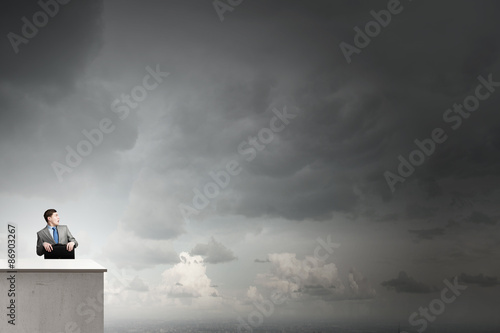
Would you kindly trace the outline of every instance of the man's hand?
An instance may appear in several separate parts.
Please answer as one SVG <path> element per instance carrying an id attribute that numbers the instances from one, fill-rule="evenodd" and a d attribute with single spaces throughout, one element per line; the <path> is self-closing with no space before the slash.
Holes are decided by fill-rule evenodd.
<path id="1" fill-rule="evenodd" d="M 70 253 L 73 249 L 75 244 L 74 242 L 70 242 L 68 243 L 67 244 L 66 248 Z"/>
<path id="2" fill-rule="evenodd" d="M 43 242 L 43 246 L 47 252 L 51 252 L 53 250 L 52 245 L 46 242 Z"/>

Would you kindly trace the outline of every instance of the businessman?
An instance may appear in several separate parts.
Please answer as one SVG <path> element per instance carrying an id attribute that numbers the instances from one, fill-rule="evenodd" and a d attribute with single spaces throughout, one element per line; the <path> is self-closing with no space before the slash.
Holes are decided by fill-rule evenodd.
<path id="1" fill-rule="evenodd" d="M 38 256 L 42 256 L 45 252 L 43 251 L 51 252 L 53 249 L 52 245 L 57 244 L 65 244 L 67 250 L 71 252 L 75 248 L 78 246 L 78 243 L 71 233 L 66 225 L 59 225 L 59 215 L 55 209 L 48 209 L 44 214 L 44 218 L 47 223 L 47 226 L 41 230 L 37 232 L 37 246 L 36 251 Z"/>

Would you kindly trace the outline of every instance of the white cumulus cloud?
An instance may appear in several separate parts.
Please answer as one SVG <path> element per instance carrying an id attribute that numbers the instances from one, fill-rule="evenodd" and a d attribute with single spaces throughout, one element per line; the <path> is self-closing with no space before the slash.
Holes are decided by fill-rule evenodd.
<path id="1" fill-rule="evenodd" d="M 206 268 L 202 256 L 191 256 L 186 252 L 182 252 L 179 256 L 181 262 L 166 270 L 162 274 L 162 280 L 160 284 L 157 288 L 157 291 L 171 297 L 203 297 L 218 296 L 218 292 L 212 285 L 211 281 L 206 274 Z"/>
<path id="2" fill-rule="evenodd" d="M 333 263 L 327 263 L 314 257 L 307 256 L 303 259 L 298 259 L 294 253 L 275 253 L 267 255 L 272 265 L 271 272 L 266 274 L 258 274 L 256 280 L 257 284 L 269 290 L 285 295 L 293 299 L 308 297 L 317 297 L 327 301 L 331 300 L 354 299 L 372 298 L 375 293 L 368 280 L 359 273 L 352 269 L 346 278 L 349 283 L 344 283 L 339 273 L 337 266 Z M 253 287 L 248 290 L 247 295 L 248 299 L 254 299 L 259 297 L 258 291 Z"/>

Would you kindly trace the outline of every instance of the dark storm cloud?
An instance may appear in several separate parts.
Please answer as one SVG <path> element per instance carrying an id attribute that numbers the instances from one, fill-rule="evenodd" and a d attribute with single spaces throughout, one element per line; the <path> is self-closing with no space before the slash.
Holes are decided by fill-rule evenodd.
<path id="1" fill-rule="evenodd" d="M 347 174 L 332 164 L 332 158 L 324 159 L 321 152 L 339 149 L 342 156 L 334 163 L 349 163 L 349 159 L 362 160 L 369 158 L 372 140 L 355 139 L 356 132 L 352 132 L 358 119 L 364 119 L 367 128 L 372 118 L 363 114 L 363 107 L 377 106 L 377 97 L 370 93 L 368 101 L 352 101 L 347 90 L 339 92 L 338 100 L 331 95 L 342 89 L 342 77 L 330 83 L 328 75 L 318 74 L 322 69 L 313 63 L 303 64 L 300 58 L 305 55 L 327 59 L 321 48 L 332 43 L 330 39 L 319 33 L 322 24 L 316 21 L 315 15 L 328 6 L 325 1 L 307 8 L 304 25 L 300 29 L 301 43 L 292 42 L 297 31 L 293 23 L 298 14 L 297 3 L 282 3 L 282 8 L 262 2 L 256 4 L 250 3 L 246 10 L 256 15 L 261 5 L 271 12 L 277 9 L 278 17 L 264 15 L 259 27 L 250 25 L 247 21 L 232 21 L 233 29 L 218 31 L 218 40 L 199 41 L 208 54 L 216 60 L 207 68 L 205 59 L 189 53 L 192 60 L 187 69 L 184 53 L 182 59 L 172 56 L 175 69 L 181 76 L 175 78 L 176 94 L 172 96 L 177 102 L 155 125 L 163 139 L 150 160 L 167 178 L 173 167 L 191 171 L 193 176 L 186 180 L 186 188 L 181 192 L 191 192 L 191 198 L 185 195 L 187 204 L 193 198 L 192 187 L 201 188 L 211 180 L 208 174 L 230 158 L 241 160 L 245 172 L 231 180 L 231 188 L 238 194 L 228 199 L 222 195 L 212 201 L 219 213 L 237 213 L 256 217 L 264 215 L 283 216 L 291 219 L 328 218 L 334 210 L 352 210 L 358 200 L 352 191 L 353 181 L 357 176 L 353 173 Z M 285 107 L 297 116 L 256 158 L 248 163 L 244 160 L 247 156 L 238 155 L 238 145 L 250 136 L 255 137 L 263 127 L 269 127 L 273 106 L 281 110 Z M 335 148 L 329 147 L 331 142 L 316 139 L 332 132 L 340 140 L 344 134 L 354 138 L 353 147 L 335 144 Z M 195 80 L 182 76 L 184 68 L 195 75 Z M 349 157 L 350 148 L 360 150 L 359 157 Z M 246 37 L 246 43 L 240 44 L 241 35 L 233 35 L 230 31 L 238 31 Z M 330 106 L 343 106 L 346 110 L 331 110 Z M 333 128 L 328 126 L 329 120 L 337 122 Z M 268 30 L 274 32 L 272 36 L 261 33 Z M 299 108 L 299 100 L 304 101 L 304 109 Z M 320 103 L 315 104 L 315 95 L 319 95 Z M 321 19 L 327 23 L 328 15 Z M 344 118 L 350 125 L 342 124 Z M 268 53 L 267 46 L 273 50 Z M 172 48 L 174 54 L 179 50 Z M 172 136 L 174 129 L 177 135 Z"/>
<path id="2" fill-rule="evenodd" d="M 477 224 L 494 225 L 498 222 L 496 217 L 492 217 L 484 213 L 477 211 L 473 211 L 470 215 L 466 220 L 467 222 Z"/>
<path id="3" fill-rule="evenodd" d="M 470 230 L 461 230 L 463 239 L 459 235 L 457 240 L 449 236 L 447 242 L 435 242 L 437 243 L 434 251 L 428 253 L 422 252 L 412 261 L 416 264 L 447 265 L 456 265 L 461 267 L 480 264 L 488 265 L 499 256 L 498 241 L 495 240 L 495 236 L 485 236 L 483 232 L 477 232 Z"/>
<path id="4" fill-rule="evenodd" d="M 397 221 L 401 218 L 400 217 L 398 213 L 386 213 L 382 214 L 375 209 L 369 208 L 370 209 L 366 209 L 363 213 L 369 220 L 377 222 L 393 222 Z"/>
<path id="5" fill-rule="evenodd" d="M 500 253 L 497 239 L 500 162 L 500 86 L 500 23 L 498 15 L 500 4 L 492 1 L 401 1 L 404 9 L 348 63 L 338 45 L 342 42 L 354 44 L 355 29 L 373 19 L 371 12 L 387 8 L 388 1 L 316 1 L 260 0 L 244 1 L 220 21 L 211 1 L 116 1 L 75 0 L 60 6 L 59 11 L 16 55 L 6 35 L 10 32 L 21 33 L 23 15 L 30 19 L 40 9 L 37 1 L 8 1 L 1 12 L 0 135 L 1 193 L 75 200 L 89 187 L 100 194 L 114 188 L 123 198 L 99 196 L 105 206 L 108 201 L 122 214 L 105 223 L 120 225 L 108 237 L 101 253 L 117 266 L 143 269 L 174 264 L 180 269 L 178 249 L 201 230 L 209 235 L 225 234 L 239 241 L 238 255 L 257 250 L 306 252 L 308 237 L 332 229 L 347 241 L 338 265 L 323 263 L 306 273 L 307 262 L 284 252 L 267 260 L 255 259 L 254 270 L 263 270 L 269 262 L 274 268 L 268 275 L 258 275 L 257 283 L 270 291 L 277 289 L 301 301 L 367 300 L 377 297 L 367 278 L 351 270 L 347 279 L 339 273 L 351 261 L 369 266 L 367 276 L 380 274 L 386 263 L 397 264 L 430 279 L 437 276 L 436 266 L 475 273 L 497 261 Z M 82 130 L 94 129 L 105 116 L 117 128 L 59 185 L 50 162 L 64 162 L 67 145 L 74 148 L 83 138 Z M 146 67 L 158 65 L 170 76 L 124 121 L 110 109 L 114 100 L 143 82 Z M 384 171 L 398 172 L 399 156 L 407 160 L 418 147 L 414 140 L 427 140 L 435 128 L 442 128 L 447 138 L 392 191 L 384 178 Z M 216 196 L 208 198 L 205 207 L 186 219 L 179 211 L 179 204 L 193 205 L 193 199 L 234 159 L 242 169 Z M 237 260 L 234 251 L 214 239 L 195 245 L 190 254 L 203 256 L 206 263 L 221 263 Z M 255 159 L 239 151 L 240 145 L 253 148 L 249 141 L 257 138 L 285 108 L 295 116 L 262 148 L 254 147 Z M 426 294 L 438 290 L 401 272 L 396 278 L 381 282 L 382 286 L 400 293 Z M 192 298 L 198 290 L 187 279 L 172 275 L 165 283 L 166 296 Z M 489 94 L 473 113 L 452 113 L 455 122 L 445 122 L 443 114 L 478 91 Z M 498 286 L 497 271 L 488 271 L 486 276 L 461 274 L 462 282 L 487 287 Z M 146 280 L 136 277 L 127 288 L 138 292 L 151 291 Z M 238 277 L 234 292 L 250 277 L 244 269 L 227 278 Z M 208 279 L 201 295 L 216 295 Z M 226 265 L 211 265 L 207 277 Z M 402 307 L 396 302 L 387 311 Z M 221 220 L 231 221 L 224 230 Z M 223 286 L 234 285 L 221 280 Z"/>
<path id="6" fill-rule="evenodd" d="M 348 65 L 337 45 L 342 41 L 352 42 L 354 25 L 362 26 L 370 17 L 370 11 L 385 8 L 388 2 L 348 2 L 253 1 L 242 4 L 221 23 L 210 5 L 173 1 L 157 7 L 131 3 L 110 16 L 123 30 L 115 29 L 112 42 L 121 41 L 120 52 L 106 70 L 112 73 L 129 70 L 124 64 L 159 62 L 172 74 L 162 92 L 163 104 L 144 110 L 140 120 L 143 130 L 140 135 L 152 141 L 143 145 L 145 171 L 136 180 L 123 222 L 142 237 L 149 239 L 173 239 L 184 232 L 184 219 L 177 208 L 179 204 L 193 205 L 194 193 L 213 181 L 210 172 L 219 172 L 230 159 L 239 161 L 243 171 L 231 179 L 229 185 L 202 210 L 189 218 L 202 220 L 211 214 L 233 214 L 256 218 L 267 216 L 298 220 L 329 220 L 336 211 L 358 214 L 364 196 L 382 197 L 386 202 L 395 197 L 406 208 L 406 216 L 419 224 L 424 220 L 433 218 L 446 209 L 430 201 L 441 197 L 451 191 L 441 181 L 451 177 L 477 178 L 495 172 L 497 134 L 494 130 L 496 92 L 456 131 L 448 131 L 450 138 L 403 183 L 398 185 L 401 189 L 416 181 L 420 192 L 415 193 L 416 198 L 407 199 L 399 192 L 391 193 L 383 176 L 385 170 L 396 172 L 399 154 L 406 157 L 415 147 L 414 140 L 427 138 L 434 128 L 449 126 L 442 121 L 443 112 L 475 89 L 478 75 L 494 74 L 498 39 L 481 37 L 490 47 L 477 43 L 476 39 L 485 34 L 492 36 L 498 24 L 492 14 L 496 4 L 412 3 Z M 251 161 L 238 152 L 238 146 L 269 126 L 275 108 L 281 110 L 285 107 L 297 116 Z M 373 221 L 392 222 L 403 219 L 405 212 L 380 211 L 377 206 Z M 136 122 L 131 122 L 118 139 L 127 138 L 125 150 L 136 144 Z M 465 197 L 456 196 L 453 208 L 480 187 L 476 185 L 461 191 Z M 135 221 L 146 215 L 151 228 L 141 228 Z M 488 54 L 476 64 L 477 48 Z M 443 17 L 448 17 L 451 7 L 455 18 L 443 25 Z M 486 142 L 492 142 L 487 151 L 480 152 Z M 423 231 L 417 237 L 429 237 L 429 232 Z M 114 151 L 118 143 L 105 150 Z M 411 230 L 428 230 L 414 226 Z M 488 21 L 488 30 L 481 26 Z M 149 24 L 141 24 L 146 17 Z"/>
<path id="7" fill-rule="evenodd" d="M 268 259 L 263 259 L 265 260 L 261 259 L 255 259 L 254 262 L 257 263 L 268 263 L 271 261 Z"/>
<path id="8" fill-rule="evenodd" d="M 24 23 L 23 18 L 32 23 L 34 13 L 45 13 L 36 1 L 10 1 L 0 13 L 2 40 L 0 44 L 1 81 L 0 100 L 3 120 L 0 125 L 0 135 L 3 140 L 21 141 L 25 140 L 37 146 L 50 139 L 39 135 L 33 135 L 42 129 L 48 132 L 56 130 L 59 125 L 66 124 L 61 118 L 71 113 L 62 114 L 54 110 L 58 102 L 75 90 L 76 80 L 84 73 L 86 65 L 93 60 L 100 48 L 102 0 L 82 1 L 74 1 L 60 7 L 58 13 L 43 27 L 38 28 L 38 33 L 28 40 L 27 44 L 19 44 L 19 53 L 15 53 L 7 35 L 13 33 L 22 37 Z M 50 122 L 57 128 L 50 129 Z"/>
<path id="9" fill-rule="evenodd" d="M 325 40 L 318 27 L 307 20 L 313 16 L 324 25 L 321 32 L 328 31 L 331 44 L 354 37 L 353 27 L 368 21 L 370 9 L 384 8 L 386 2 L 372 2 L 366 10 L 357 5 L 345 10 L 338 5 L 319 2 L 302 13 L 304 43 L 311 49 L 308 53 L 299 42 L 293 55 L 284 56 L 289 47 L 286 41 L 278 44 L 271 54 L 260 54 L 260 48 L 270 42 L 265 36 L 252 40 L 253 55 L 260 55 L 260 60 L 285 59 L 285 70 L 295 79 L 284 83 L 283 71 L 269 70 L 264 79 L 252 80 L 268 91 L 264 94 L 240 93 L 238 89 L 231 89 L 244 104 L 229 103 L 223 109 L 226 117 L 243 117 L 255 109 L 255 95 L 269 103 L 286 92 L 291 96 L 287 99 L 302 113 L 280 136 L 280 142 L 268 148 L 273 153 L 261 156 L 244 166 L 249 175 L 241 176 L 234 188 L 240 193 L 241 204 L 229 205 L 231 211 L 251 216 L 272 215 L 295 219 L 313 218 L 326 219 L 333 211 L 353 211 L 360 200 L 352 191 L 353 184 L 362 184 L 364 191 L 388 197 L 388 187 L 382 176 L 384 169 L 397 170 L 399 153 L 406 157 L 415 147 L 414 140 L 428 138 L 435 127 L 445 127 L 449 140 L 435 147 L 435 153 L 408 179 L 419 183 L 422 198 L 437 198 L 447 191 L 439 183 L 442 178 L 453 176 L 482 177 L 487 174 L 497 174 L 498 155 L 495 146 L 485 146 L 484 142 L 496 142 L 495 121 L 498 117 L 494 106 L 500 95 L 495 91 L 455 132 L 442 118 L 444 111 L 474 92 L 480 74 L 486 78 L 493 72 L 493 80 L 500 81 L 495 55 L 498 48 L 493 12 L 497 4 L 450 3 L 420 3 L 408 8 L 391 22 L 389 27 L 347 65 L 337 49 L 323 45 L 321 55 L 313 51 Z M 408 217 L 418 219 L 433 217 L 438 209 L 408 203 Z M 275 21 L 287 22 L 297 8 L 293 4 L 280 11 Z M 251 15 L 259 3 L 238 8 L 234 15 Z M 297 56 L 306 54 L 314 60 L 298 66 Z M 254 69 L 264 68 L 267 60 L 258 65 L 248 60 Z M 335 10 L 348 15 L 336 22 Z M 454 19 L 443 24 L 442 18 L 449 16 L 452 9 Z M 481 24 L 469 26 L 471 20 L 477 23 L 487 21 L 488 28 Z M 315 175 L 299 180 L 310 169 Z M 238 21 L 227 21 L 235 28 L 239 27 Z M 264 17 L 261 26 L 265 27 L 269 24 Z M 246 133 L 258 131 L 257 126 Z M 479 168 L 485 172 L 474 172 Z"/>
<path id="10" fill-rule="evenodd" d="M 172 1 L 157 7 L 130 2 L 111 17 L 124 31 L 114 33 L 112 41 L 131 45 L 104 73 L 129 72 L 127 65 L 142 58 L 141 66 L 161 58 L 165 69 L 172 73 L 168 88 L 162 91 L 166 107 L 144 111 L 143 118 L 121 123 L 108 147 L 91 157 L 109 166 L 88 171 L 90 176 L 114 166 L 111 151 L 133 148 L 137 137 L 137 122 L 155 122 L 149 128 L 156 138 L 146 162 L 162 179 L 185 169 L 185 187 L 176 184 L 176 198 L 185 203 L 191 203 L 194 187 L 201 188 L 212 179 L 207 175 L 226 161 L 235 158 L 240 161 L 244 171 L 229 184 L 235 195 L 222 195 L 211 201 L 212 212 L 241 214 L 252 217 L 273 216 L 295 220 L 312 219 L 330 219 L 334 212 L 352 212 L 357 210 L 361 195 L 376 195 L 388 200 L 392 195 L 382 174 L 386 170 L 397 171 L 399 153 L 405 157 L 415 148 L 414 140 L 427 138 L 435 127 L 446 127 L 450 139 L 436 147 L 435 153 L 403 183 L 396 186 L 403 187 L 413 181 L 418 182 L 422 198 L 437 198 L 447 191 L 439 182 L 446 177 L 480 177 L 490 174 L 496 175 L 499 137 L 496 133 L 494 103 L 498 99 L 496 91 L 454 132 L 442 120 L 443 112 L 472 92 L 477 84 L 477 76 L 492 74 L 497 81 L 498 22 L 492 14 L 498 5 L 493 3 L 411 3 L 348 65 L 338 45 L 342 41 L 353 43 L 354 26 L 362 26 L 371 18 L 370 11 L 385 8 L 388 2 L 345 2 L 255 1 L 243 3 L 221 23 L 212 7 L 201 3 Z M 280 109 L 286 106 L 298 116 L 249 163 L 238 151 L 238 145 L 269 125 L 273 107 Z M 64 144 L 76 144 L 82 126 L 81 119 L 75 116 L 58 117 L 54 119 L 68 119 L 72 123 L 67 136 L 55 157 L 64 158 Z M 431 218 L 435 211 L 420 203 L 408 204 L 408 217 L 418 219 Z M 100 107 L 84 125 L 88 128 L 109 111 L 112 96 L 103 96 L 98 103 Z M 82 57 L 88 59 L 99 44 L 98 25 L 86 30 L 89 36 L 80 39 L 93 44 Z M 157 205 L 139 200 L 125 223 L 153 209 Z M 169 238 L 182 232 L 182 225 L 176 224 L 165 230 Z M 167 195 L 171 206 L 172 196 L 165 190 L 154 202 L 162 202 Z M 76 76 L 79 72 L 60 67 L 63 74 Z M 152 232 L 144 237 L 163 237 L 161 232 Z M 443 23 L 443 18 L 450 15 L 453 8 L 453 18 Z M 197 24 L 181 19 L 185 16 L 193 19 Z M 93 24 L 98 19 L 97 15 L 87 21 Z M 127 20 L 131 11 L 137 20 Z M 97 164 L 88 161 L 89 168 Z"/>
<path id="11" fill-rule="evenodd" d="M 475 276 L 466 274 L 467 273 L 463 273 L 459 275 L 458 280 L 466 284 L 475 284 L 481 287 L 493 287 L 499 285 L 500 285 L 500 281 L 499 281 L 498 277 L 491 276 L 491 277 L 483 275 L 484 274 L 479 274 Z"/>
<path id="12" fill-rule="evenodd" d="M 421 189 L 426 193 L 428 198 L 438 197 L 439 196 L 443 194 L 443 190 L 437 182 L 432 178 L 428 179 L 420 179 L 418 184 Z"/>
<path id="13" fill-rule="evenodd" d="M 460 228 L 460 226 L 461 226 L 459 222 L 453 220 L 449 220 L 446 225 L 446 228 L 451 229 Z"/>
<path id="14" fill-rule="evenodd" d="M 426 219 L 430 218 L 435 215 L 435 214 L 438 210 L 438 208 L 434 207 L 427 207 L 421 206 L 417 204 L 411 203 L 409 203 L 406 208 L 406 214 L 407 218 L 412 219 Z"/>
<path id="15" fill-rule="evenodd" d="M 1 13 L 1 32 L 2 40 L 0 46 L 2 69 L 2 81 L 21 86 L 28 91 L 40 89 L 44 86 L 55 86 L 59 91 L 55 90 L 53 94 L 47 93 L 46 98 L 52 100 L 61 97 L 73 88 L 75 78 L 83 72 L 86 66 L 96 55 L 100 48 L 100 36 L 102 28 L 101 16 L 102 6 L 102 0 L 92 0 L 88 1 L 72 1 L 57 8 L 51 6 L 54 14 L 49 16 L 46 24 L 41 27 L 34 25 L 35 29 L 23 28 L 27 23 L 22 19 L 24 18 L 31 24 L 40 20 L 33 17 L 44 17 L 36 13 L 47 13 L 38 3 L 43 1 L 8 1 Z M 35 35 L 14 48 L 7 34 L 12 33 L 23 38 L 30 32 Z M 15 48 L 19 49 L 17 54 Z"/>
<path id="16" fill-rule="evenodd" d="M 2 115 L 0 134 L 2 141 L 1 154 L 12 158 L 2 159 L 1 166 L 4 176 L 2 180 L 2 191 L 28 195 L 43 195 L 60 198 L 68 198 L 79 193 L 84 188 L 90 184 L 84 180 L 110 177 L 117 164 L 116 158 L 108 150 L 131 148 L 137 133 L 130 124 L 124 124 L 116 130 L 113 137 L 106 137 L 101 147 L 94 147 L 94 152 L 80 164 L 76 177 L 65 177 L 65 183 L 59 184 L 51 164 L 55 161 L 65 164 L 66 146 L 76 149 L 76 144 L 84 138 L 82 131 L 98 128 L 100 120 L 107 117 L 117 120 L 109 109 L 113 98 L 96 79 L 84 79 L 88 66 L 92 64 L 102 47 L 102 10 L 103 4 L 101 0 L 71 1 L 64 5 L 52 6 L 50 15 L 35 1 L 9 1 L 1 12 L 1 28 L 0 59 L 1 63 L 0 104 Z M 17 54 L 8 38 L 10 32 L 27 40 L 19 45 Z M 36 36 L 27 26 L 44 17 L 48 18 L 46 24 L 37 28 Z M 45 190 L 49 185 L 56 188 L 52 191 Z"/>
<path id="17" fill-rule="evenodd" d="M 389 213 L 391 214 L 386 214 L 382 216 L 375 218 L 375 221 L 380 222 L 394 221 L 398 221 L 399 219 L 399 215 L 395 213 Z"/>
<path id="18" fill-rule="evenodd" d="M 412 230 L 409 230 L 409 233 L 414 234 L 415 234 L 418 239 L 423 240 L 431 240 L 439 236 L 444 236 L 445 234 L 445 229 L 443 228 L 434 228 L 430 229 Z"/>
<path id="19" fill-rule="evenodd" d="M 435 4 L 421 2 L 415 6 L 407 5 L 404 12 L 395 17 L 389 26 L 359 55 L 353 61 L 354 65 L 377 73 L 379 80 L 379 91 L 400 110 L 400 114 L 386 112 L 392 119 L 391 129 L 385 133 L 392 138 L 384 146 L 383 164 L 390 170 L 395 170 L 398 164 L 397 158 L 399 154 L 407 158 L 409 153 L 416 148 L 412 140 L 427 138 L 435 127 L 446 128 L 449 138 L 447 142 L 438 146 L 431 159 L 417 169 L 409 180 L 415 180 L 432 178 L 438 181 L 444 177 L 463 174 L 470 178 L 482 175 L 473 171 L 480 165 L 488 173 L 496 174 L 496 154 L 492 152 L 496 149 L 484 143 L 490 141 L 488 132 L 494 127 L 496 117 L 494 101 L 498 101 L 497 91 L 488 99 L 470 119 L 464 119 L 462 127 L 454 132 L 449 130 L 449 124 L 445 124 L 442 118 L 443 112 L 455 103 L 461 103 L 465 97 L 471 93 L 478 83 L 477 76 L 482 74 L 485 78 L 490 72 L 499 81 L 498 65 L 495 56 L 498 52 L 498 41 L 478 42 L 498 34 L 499 28 L 492 29 L 493 20 L 491 14 L 497 4 L 483 2 L 479 4 L 442 2 Z M 449 17 L 453 11 L 453 20 L 446 20 L 447 27 L 453 26 L 453 33 L 443 26 L 443 17 Z M 479 22 L 471 31 L 466 23 L 471 20 Z M 430 194 L 438 195 L 441 190 L 434 186 Z M 475 130 L 484 126 L 489 129 L 481 133 Z M 478 54 L 485 54 L 483 59 L 479 59 Z M 406 183 L 397 186 L 405 187 Z"/>
<path id="20" fill-rule="evenodd" d="M 454 131 L 443 119 L 443 113 L 475 92 L 480 76 L 500 82 L 498 4 L 494 2 L 415 2 L 404 4 L 405 9 L 348 64 L 339 47 L 341 41 L 353 43 L 355 25 L 361 27 L 371 18 L 370 11 L 386 8 L 387 1 L 362 2 L 302 1 L 244 1 L 221 24 L 211 3 L 180 1 L 156 2 L 106 2 L 110 9 L 103 14 L 100 1 L 70 2 L 15 55 L 7 38 L 2 45 L 2 76 L 0 90 L 3 114 L 1 154 L 13 158 L 2 160 L 2 190 L 27 194 L 40 193 L 56 179 L 49 163 L 64 160 L 66 144 L 74 147 L 82 138 L 81 130 L 94 128 L 103 117 L 110 117 L 117 129 L 61 186 L 60 196 L 77 195 L 76 189 L 98 183 L 123 182 L 114 172 L 130 171 L 123 183 L 133 182 L 121 222 L 134 242 L 171 240 L 186 232 L 185 220 L 179 214 L 178 203 L 192 204 L 195 191 L 213 180 L 209 172 L 220 171 L 228 160 L 238 160 L 243 170 L 193 219 L 203 220 L 210 214 L 258 218 L 275 217 L 291 220 L 330 220 L 336 212 L 359 214 L 365 210 L 374 221 L 392 223 L 410 219 L 414 225 L 405 228 L 421 240 L 440 236 L 441 230 L 421 224 L 454 210 L 466 209 L 475 196 L 494 202 L 498 181 L 500 139 L 498 105 L 500 91 L 495 91 Z M 113 99 L 142 82 L 145 67 L 159 65 L 171 74 L 152 99 L 123 122 L 109 110 Z M 425 140 L 435 127 L 443 127 L 448 137 L 392 194 L 383 176 L 385 170 L 397 172 L 399 154 L 405 158 L 416 148 L 414 139 Z M 251 161 L 237 147 L 270 126 L 274 107 L 297 115 Z M 19 30 L 23 14 L 28 17 L 39 8 L 34 3 L 2 11 L 2 33 Z M 149 265 L 177 262 L 176 253 L 168 244 L 158 256 L 149 256 L 154 247 L 126 261 Z M 487 210 L 486 217 L 476 214 L 458 216 L 455 220 L 494 226 L 497 218 Z M 396 200 L 400 212 L 378 206 Z M 470 181 L 469 186 L 451 189 L 449 183 Z M 450 207 L 436 202 L 450 193 Z M 107 17 L 105 37 L 99 19 Z M 111 255 L 120 261 L 121 251 L 115 251 Z M 404 192 L 416 183 L 415 193 Z M 86 74 L 91 65 L 95 66 L 89 78 Z M 123 150 L 130 155 L 116 157 Z M 147 221 L 148 229 L 137 221 Z M 368 202 L 376 203 L 370 207 L 362 207 Z"/>
<path id="21" fill-rule="evenodd" d="M 418 282 L 413 278 L 409 276 L 405 271 L 401 271 L 397 278 L 385 281 L 380 284 L 390 290 L 393 289 L 398 293 L 402 292 L 403 293 L 429 293 L 437 291 L 437 288 L 433 286 L 430 286 L 420 282 Z"/>
<path id="22" fill-rule="evenodd" d="M 222 244 L 223 243 L 218 242 L 212 237 L 208 243 L 204 244 L 200 243 L 195 245 L 195 246 L 191 251 L 190 255 L 201 255 L 206 263 L 210 263 L 215 264 L 219 263 L 228 262 L 237 259 L 234 255 L 232 251 Z"/>
<path id="23" fill-rule="evenodd" d="M 454 191 L 449 195 L 451 196 L 450 201 L 450 207 L 459 208 L 471 207 L 473 206 L 472 197 L 470 194 L 462 193 L 458 191 Z"/>

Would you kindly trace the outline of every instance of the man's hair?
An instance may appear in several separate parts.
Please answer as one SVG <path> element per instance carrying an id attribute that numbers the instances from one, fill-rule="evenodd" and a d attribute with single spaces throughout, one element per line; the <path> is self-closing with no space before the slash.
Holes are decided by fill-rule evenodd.
<path id="1" fill-rule="evenodd" d="M 53 214 L 57 212 L 55 209 L 49 209 L 45 211 L 44 216 L 45 221 L 48 223 L 48 218 L 52 216 Z"/>

